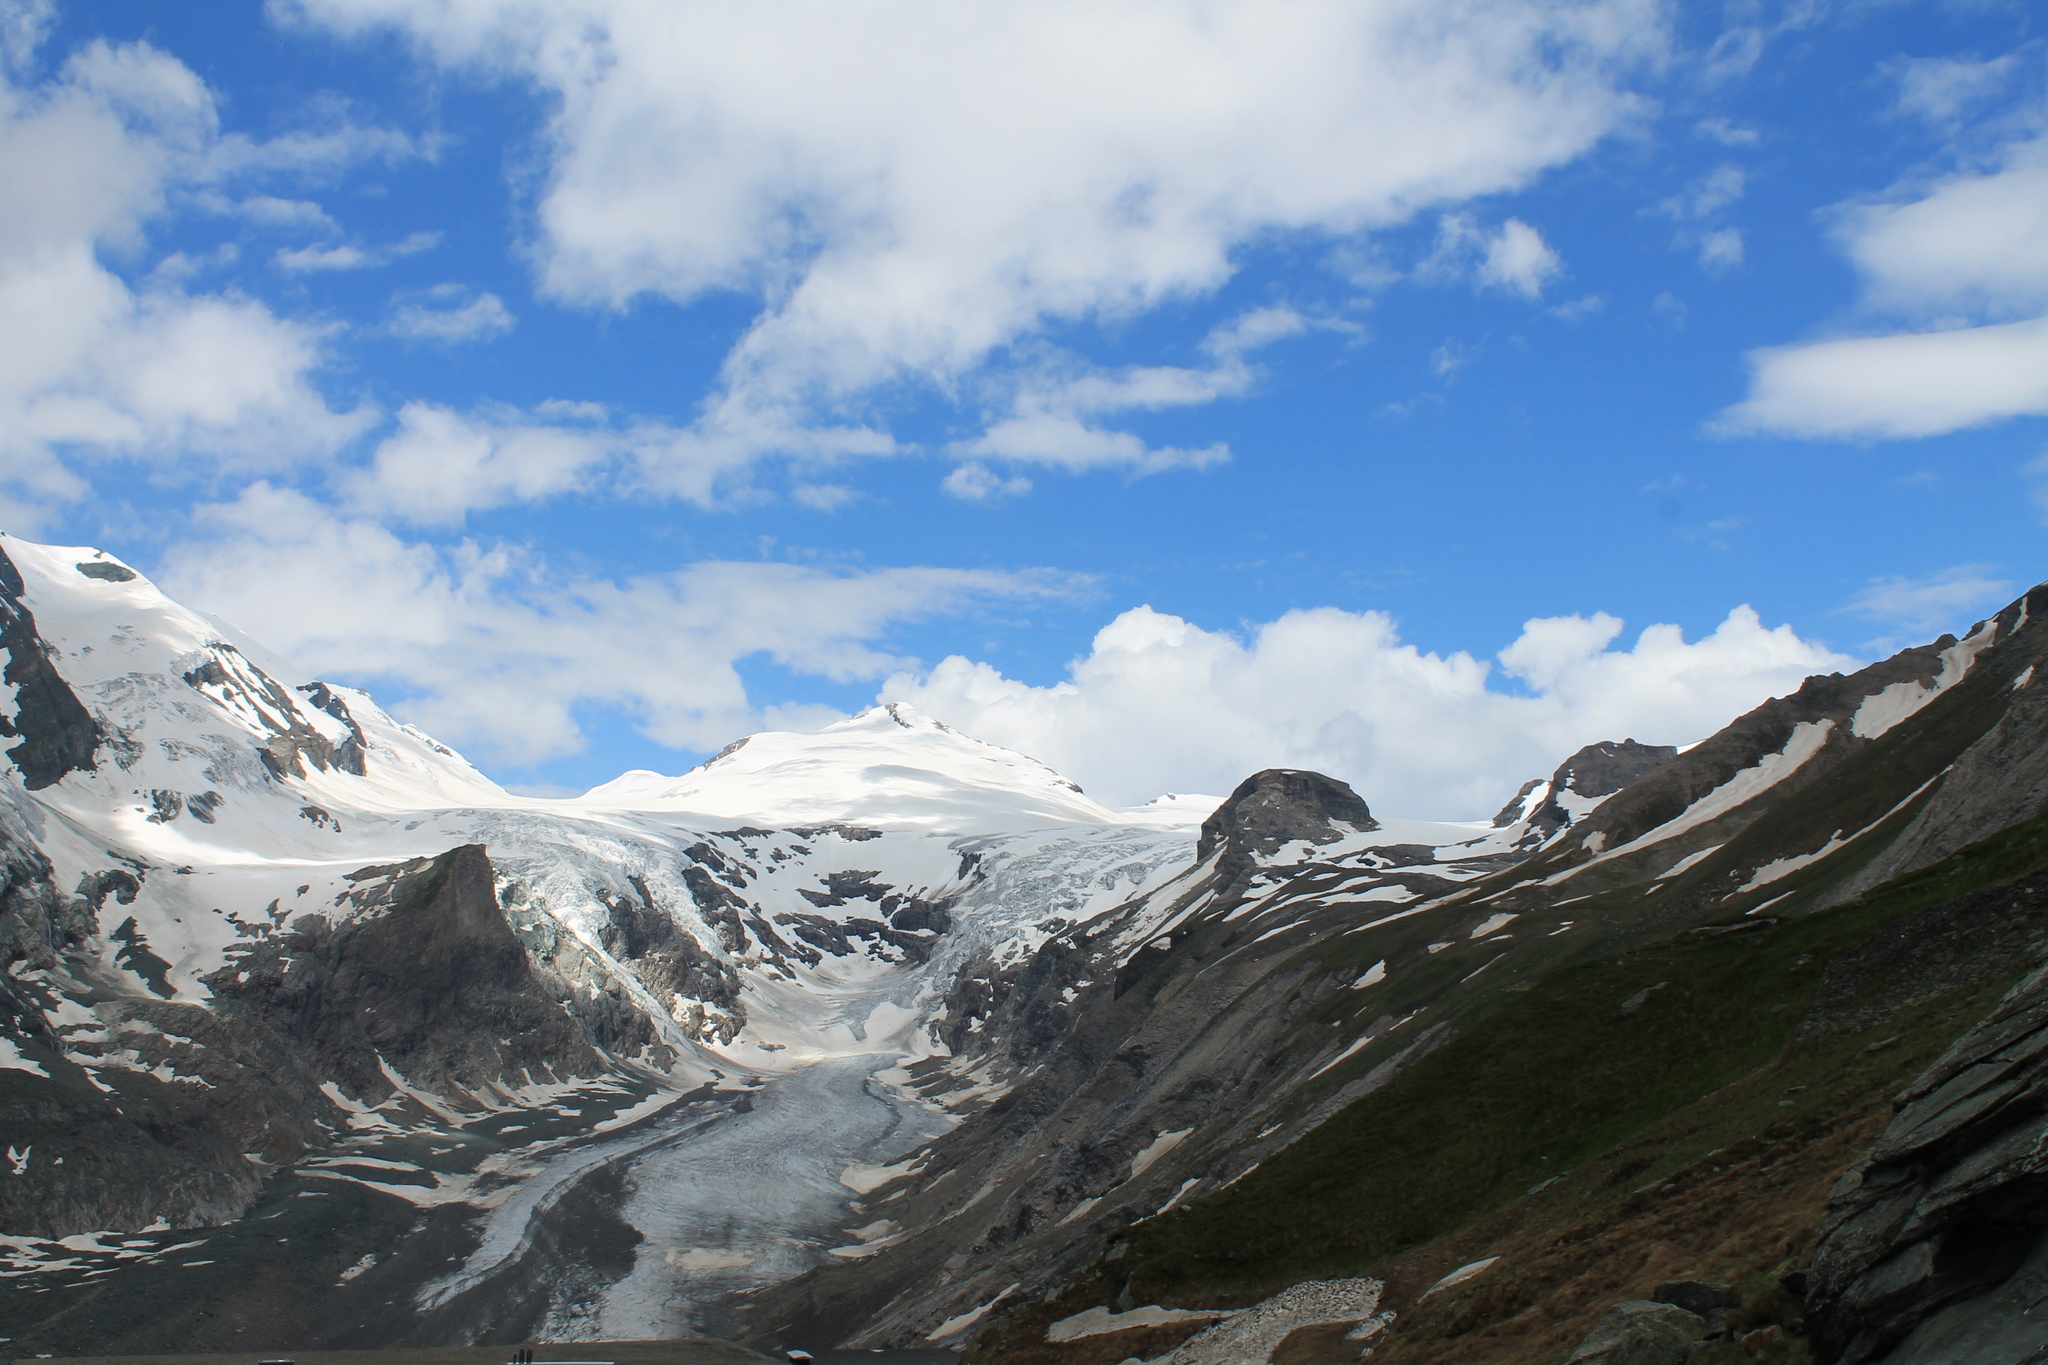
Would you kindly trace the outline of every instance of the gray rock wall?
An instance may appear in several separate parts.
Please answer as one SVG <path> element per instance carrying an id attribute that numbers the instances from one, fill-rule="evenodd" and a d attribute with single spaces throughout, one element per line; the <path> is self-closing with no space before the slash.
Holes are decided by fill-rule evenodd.
<path id="1" fill-rule="evenodd" d="M 1847 1173 L 1832 1194 L 1809 1281 L 1806 1319 L 1820 1359 L 1830 1365 L 2012 1365 L 2048 1348 L 2048 1313 L 2030 1317 L 2027 1310 L 2048 1295 L 2048 967 L 2041 967 L 2014 988 L 1996 1010 L 1899 1096 L 1896 1117 L 1859 1166 Z"/>

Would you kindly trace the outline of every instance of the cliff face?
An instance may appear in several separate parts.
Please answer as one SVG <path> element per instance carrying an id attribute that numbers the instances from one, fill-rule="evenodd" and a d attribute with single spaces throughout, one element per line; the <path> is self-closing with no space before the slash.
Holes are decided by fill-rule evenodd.
<path id="1" fill-rule="evenodd" d="M 388 1068 L 425 1091 L 475 1091 L 496 1082 L 514 1086 L 597 1073 L 602 1063 L 565 1006 L 567 990 L 535 970 L 498 903 L 492 866 L 482 845 L 465 845 L 439 857 L 356 871 L 340 923 L 319 914 L 303 914 L 287 930 L 258 937 L 206 980 L 227 1018 L 263 1027 L 290 1046 L 314 1074 L 339 1081 L 350 1094 L 369 1095 L 389 1088 Z"/>
<path id="2" fill-rule="evenodd" d="M 1897 1098 L 1897 1117 L 1834 1191 L 1815 1251 L 1808 1314 L 1820 1358 L 1845 1365 L 1881 1360 L 1898 1365 L 2004 1365 L 2048 1350 L 2048 1326 L 2029 1312 L 2048 1294 L 2048 966 L 2038 967 Z M 2048 942 L 2028 944 L 2034 962 L 2048 956 Z M 2030 886 L 2011 894 L 2033 898 L 2043 891 Z"/>
<path id="3" fill-rule="evenodd" d="M 345 917 L 306 915 L 290 930 L 264 925 L 210 980 L 211 1006 L 93 988 L 95 939 L 113 937 L 138 973 L 161 981 L 168 967 L 120 910 L 139 888 L 133 877 L 62 896 L 46 880 L 12 882 L 0 928 L 15 957 L 7 976 L 16 1066 L 1 1074 L 0 1118 L 18 1157 L 0 1188 L 0 1233 L 49 1238 L 158 1223 L 187 1227 L 224 1223 L 247 1212 L 269 1166 L 285 1165 L 349 1131 L 349 1111 L 336 1097 L 374 1105 L 411 1086 L 460 1099 L 464 1092 L 598 1074 L 605 1066 L 565 1006 L 569 991 L 532 966 L 498 905 L 486 850 L 471 844 L 430 860 L 360 870 Z"/>

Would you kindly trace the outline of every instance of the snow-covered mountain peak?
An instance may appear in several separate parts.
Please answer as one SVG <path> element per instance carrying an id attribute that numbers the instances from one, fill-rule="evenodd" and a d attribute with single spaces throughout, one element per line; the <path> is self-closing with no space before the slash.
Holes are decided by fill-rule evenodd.
<path id="1" fill-rule="evenodd" d="M 1135 822 L 1087 797 L 1078 786 L 1036 759 L 962 734 L 902 703 L 874 707 L 813 733 L 769 732 L 749 736 L 678 778 L 638 770 L 592 789 L 573 803 L 590 809 L 677 812 L 780 828 L 840 823 L 913 828 L 962 834 L 1001 832 L 1053 825 L 1121 825 Z"/>
<path id="2" fill-rule="evenodd" d="M 48 800 L 80 816 L 114 807 L 144 845 L 163 844 L 166 858 L 193 857 L 185 842 L 302 849 L 330 846 L 339 811 L 393 812 L 507 804 L 513 799 L 453 751 L 391 718 L 364 692 L 321 683 L 235 630 L 167 597 L 144 575 L 93 548 L 40 545 L 0 533 L 0 607 L 11 621 L 4 641 L 10 668 L 37 675 L 28 689 L 16 688 L 7 720 L 48 732 L 62 712 L 70 740 L 60 761 L 45 755 L 35 773 L 15 754 L 15 766 L 31 788 L 54 787 Z"/>

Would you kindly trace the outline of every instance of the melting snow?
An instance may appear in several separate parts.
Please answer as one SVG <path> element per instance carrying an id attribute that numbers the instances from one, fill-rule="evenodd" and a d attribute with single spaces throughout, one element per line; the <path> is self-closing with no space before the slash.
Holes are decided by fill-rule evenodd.
<path id="1" fill-rule="evenodd" d="M 1105 1307 L 1097 1307 L 1052 1323 L 1046 1330 L 1046 1341 L 1055 1344 L 1132 1328 L 1158 1326 L 1190 1321 L 1205 1321 L 1233 1316 L 1230 1311 L 1165 1309 L 1157 1306 L 1143 1306 L 1118 1314 Z"/>
<path id="2" fill-rule="evenodd" d="M 1128 1179 L 1135 1180 L 1160 1159 L 1169 1153 L 1190 1135 L 1194 1130 L 1190 1129 L 1159 1133 L 1150 1145 L 1133 1157 Z"/>
<path id="3" fill-rule="evenodd" d="M 48 1078 L 50 1073 L 39 1063 L 24 1056 L 12 1041 L 0 1036 L 0 1069 L 12 1069 L 25 1071 Z"/>

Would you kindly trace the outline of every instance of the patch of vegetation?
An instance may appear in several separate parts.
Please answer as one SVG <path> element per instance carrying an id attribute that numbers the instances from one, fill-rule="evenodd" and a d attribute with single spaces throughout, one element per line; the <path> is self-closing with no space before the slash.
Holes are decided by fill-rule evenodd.
<path id="1" fill-rule="evenodd" d="M 1581 1167 L 1705 1097 L 1777 1063 L 1802 1094 L 1828 1079 L 1792 1080 L 1808 1059 L 1824 1073 L 1834 1048 L 1805 1047 L 1786 1053 L 1827 961 L 1894 920 L 1980 888 L 2001 885 L 2048 865 L 2048 816 L 2018 826 L 1845 905 L 1752 931 L 1684 934 L 1609 958 L 1562 968 L 1229 1188 L 1129 1232 L 1129 1274 L 1139 1301 L 1230 1301 L 1302 1279 L 1352 1275 L 1401 1255 L 1526 1195 L 1535 1185 Z M 1610 1188 L 1643 1183 L 1658 1161 L 1633 1169 L 1618 1163 L 1606 1176 Z M 1781 1108 L 1779 1096 L 1757 1096 L 1764 1124 Z M 1808 1109 L 1795 1094 L 1787 1109 Z"/>

